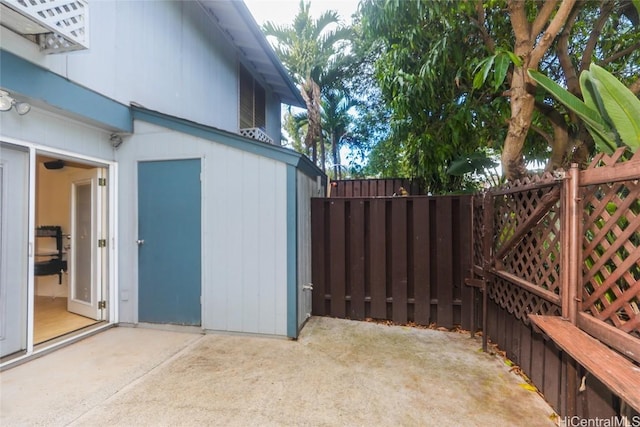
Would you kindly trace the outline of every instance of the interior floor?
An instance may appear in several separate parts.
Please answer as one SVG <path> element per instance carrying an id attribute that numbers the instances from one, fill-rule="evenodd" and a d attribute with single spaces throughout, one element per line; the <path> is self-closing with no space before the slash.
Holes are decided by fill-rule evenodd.
<path id="1" fill-rule="evenodd" d="M 34 333 L 34 344 L 38 344 L 60 336 L 98 323 L 98 321 L 79 315 L 67 311 L 67 297 L 36 296 L 35 300 Z"/>

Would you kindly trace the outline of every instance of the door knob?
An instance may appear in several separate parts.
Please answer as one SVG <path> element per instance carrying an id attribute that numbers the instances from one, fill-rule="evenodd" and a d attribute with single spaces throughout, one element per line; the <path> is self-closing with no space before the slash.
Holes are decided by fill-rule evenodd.
<path id="1" fill-rule="evenodd" d="M 144 244 L 144 240 L 143 239 L 140 239 L 136 240 L 136 242 L 138 246 L 142 246 Z"/>

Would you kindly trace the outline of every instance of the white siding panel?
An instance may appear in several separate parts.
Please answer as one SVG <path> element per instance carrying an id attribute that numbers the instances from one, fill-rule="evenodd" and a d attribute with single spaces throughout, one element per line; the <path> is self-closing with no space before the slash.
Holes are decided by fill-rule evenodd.
<path id="1" fill-rule="evenodd" d="M 259 236 L 260 243 L 265 249 L 269 242 L 275 242 L 278 237 L 276 226 L 276 216 L 282 214 L 280 210 L 276 206 L 278 202 L 275 197 L 275 190 L 280 185 L 285 185 L 285 181 L 278 181 L 274 171 L 266 165 L 260 169 L 260 188 L 259 201 L 262 211 L 261 215 L 264 226 L 261 228 Z M 275 292 L 271 292 L 267 283 L 261 283 L 259 289 L 262 308 L 259 313 L 259 318 L 260 332 L 267 333 L 276 329 L 276 319 L 274 313 L 264 309 L 269 306 L 276 306 L 276 301 L 279 295 Z M 286 248 L 283 248 L 279 255 L 275 251 L 264 250 L 259 260 L 259 268 L 266 278 L 275 285 L 277 280 L 277 256 L 286 257 Z M 286 284 L 283 283 L 279 285 L 286 289 Z M 284 238 L 281 244 L 285 244 Z M 286 323 L 284 332 L 286 333 Z"/>
<path id="2" fill-rule="evenodd" d="M 242 169 L 243 173 L 240 179 L 240 187 L 238 191 L 241 196 L 243 207 L 240 217 L 241 221 L 238 231 L 238 239 L 241 243 L 244 260 L 250 261 L 243 264 L 240 269 L 242 273 L 241 281 L 243 290 L 242 298 L 239 302 L 243 321 L 243 328 L 250 330 L 259 330 L 259 319 L 261 294 L 259 285 L 261 281 L 261 273 L 257 262 L 260 258 L 260 250 L 262 242 L 260 234 L 261 224 L 260 214 L 261 210 L 259 195 L 261 191 L 260 184 L 260 173 L 262 169 L 262 159 L 243 156 L 244 163 Z"/>
<path id="3" fill-rule="evenodd" d="M 312 272 L 311 265 L 312 261 L 311 246 L 311 197 L 318 197 L 318 188 L 316 180 L 310 178 L 301 172 L 297 172 L 298 200 L 298 240 L 297 244 L 298 248 L 298 275 L 297 279 L 298 295 L 298 327 L 299 329 L 306 320 L 308 314 L 311 314 L 311 291 L 302 290 L 304 286 L 312 282 Z"/>
<path id="4" fill-rule="evenodd" d="M 121 221 L 121 236 L 131 236 L 131 245 L 124 243 L 120 255 L 121 287 L 129 286 L 129 301 L 121 301 L 121 319 L 126 322 L 137 322 L 136 284 L 137 280 L 137 250 L 135 245 L 137 209 L 136 180 L 137 160 L 166 160 L 178 158 L 204 158 L 203 177 L 203 329 L 286 335 L 286 164 L 142 122 L 135 121 L 136 133 L 123 144 L 118 151 L 121 188 L 120 218 L 132 218 L 132 221 Z"/>
<path id="5" fill-rule="evenodd" d="M 274 282 L 276 286 L 274 294 L 275 300 L 275 325 L 278 334 L 286 335 L 287 329 L 287 225 L 287 173 L 286 166 L 281 164 L 279 168 L 275 169 L 274 184 L 270 191 L 273 191 L 275 205 L 273 222 L 274 226 L 274 239 L 273 243 L 277 245 L 278 250 L 273 252 L 275 271 L 275 278 Z M 264 248 L 272 246 L 268 242 Z"/>
<path id="6" fill-rule="evenodd" d="M 91 49 L 61 54 L 46 55 L 39 52 L 37 45 L 3 28 L 3 48 L 94 91 L 127 105 L 133 101 L 151 109 L 234 132 L 238 131 L 237 57 L 234 49 L 198 3 L 193 1 L 155 1 L 121 0 L 90 2 L 90 23 Z M 5 47 L 4 32 L 9 41 Z"/>
<path id="7" fill-rule="evenodd" d="M 226 247 L 226 260 L 224 265 L 217 265 L 217 269 L 227 269 L 227 282 L 220 285 L 228 287 L 226 305 L 227 321 L 226 330 L 243 331 L 243 314 L 242 310 L 244 285 L 242 278 L 245 262 L 242 244 L 243 212 L 245 208 L 243 205 L 242 184 L 239 180 L 244 169 L 243 154 L 229 149 L 225 149 L 224 157 L 215 158 L 227 163 L 227 175 L 224 187 L 229 193 L 225 204 L 217 206 L 218 221 L 225 229 L 224 238 L 216 239 L 212 244 Z M 211 296 L 216 299 L 216 294 Z"/>
<path id="8" fill-rule="evenodd" d="M 105 131 L 89 125 L 42 110 L 36 107 L 32 107 L 31 111 L 22 117 L 13 111 L 0 114 L 0 132 L 2 136 L 13 138 L 25 142 L 53 148 L 92 157 L 108 160 L 114 160 L 114 151 L 109 142 L 109 133 Z"/>
<path id="9" fill-rule="evenodd" d="M 237 133 L 239 125 L 238 114 L 238 54 L 201 6 L 196 1 L 155 1 L 120 0 L 116 1 L 92 1 L 90 5 L 90 49 L 67 53 L 47 55 L 40 52 L 36 44 L 4 28 L 0 29 L 4 49 L 83 86 L 126 105 L 135 102 L 147 108 Z M 267 87 L 267 132 L 279 145 L 280 141 L 280 102 Z"/>
<path id="10" fill-rule="evenodd" d="M 228 251 L 224 244 L 215 244 L 219 241 L 227 241 L 233 233 L 223 221 L 222 207 L 229 205 L 229 199 L 232 195 L 230 191 L 225 191 L 225 187 L 228 176 L 228 162 L 220 162 L 220 158 L 224 158 L 227 148 L 221 147 L 219 156 L 207 156 L 205 176 L 207 187 L 206 199 L 204 206 L 213 208 L 203 217 L 206 224 L 206 233 L 203 237 L 203 242 L 211 242 L 210 260 L 205 259 L 205 266 L 209 262 L 224 266 L 227 262 Z M 228 330 L 227 324 L 228 294 L 229 288 L 226 284 L 230 283 L 229 269 L 213 267 L 205 267 L 205 271 L 214 277 L 208 276 L 203 291 L 205 306 L 203 312 L 203 326 L 208 329 L 217 330 Z"/>

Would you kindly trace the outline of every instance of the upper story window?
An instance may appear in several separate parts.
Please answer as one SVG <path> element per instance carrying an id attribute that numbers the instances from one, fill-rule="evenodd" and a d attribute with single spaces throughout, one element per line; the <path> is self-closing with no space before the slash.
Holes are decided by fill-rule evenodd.
<path id="1" fill-rule="evenodd" d="M 239 78 L 240 96 L 239 107 L 240 129 L 251 128 L 258 128 L 265 129 L 266 125 L 266 96 L 264 88 L 256 81 L 244 66 L 240 63 L 239 68 Z"/>

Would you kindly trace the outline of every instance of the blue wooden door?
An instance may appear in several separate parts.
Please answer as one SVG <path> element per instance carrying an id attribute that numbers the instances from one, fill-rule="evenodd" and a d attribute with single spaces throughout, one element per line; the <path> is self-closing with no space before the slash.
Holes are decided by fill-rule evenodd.
<path id="1" fill-rule="evenodd" d="M 140 322 L 177 324 L 184 325 L 201 325 L 201 189 L 200 176 L 201 164 L 200 159 L 180 160 L 140 162 L 138 166 L 138 220 L 139 290 L 138 294 L 139 308 L 138 317 Z"/>

